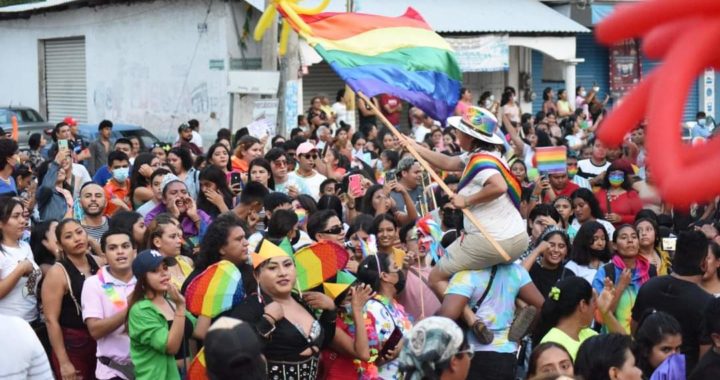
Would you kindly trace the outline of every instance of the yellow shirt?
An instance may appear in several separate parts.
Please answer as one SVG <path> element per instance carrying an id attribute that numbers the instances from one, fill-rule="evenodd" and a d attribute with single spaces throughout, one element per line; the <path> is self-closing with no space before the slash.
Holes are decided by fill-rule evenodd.
<path id="1" fill-rule="evenodd" d="M 575 340 L 559 329 L 554 327 L 542 338 L 541 343 L 550 342 L 556 343 L 564 347 L 570 354 L 574 363 L 577 352 L 581 344 L 587 339 L 598 334 L 597 332 L 589 328 L 582 329 L 579 334 L 579 341 Z"/>

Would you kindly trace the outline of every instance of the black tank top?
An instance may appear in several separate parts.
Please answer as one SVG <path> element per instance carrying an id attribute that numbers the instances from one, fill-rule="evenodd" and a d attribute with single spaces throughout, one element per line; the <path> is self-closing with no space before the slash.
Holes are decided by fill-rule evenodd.
<path id="1" fill-rule="evenodd" d="M 84 274 L 78 270 L 72 262 L 66 259 L 61 259 L 58 262 L 65 270 L 69 279 L 70 290 L 62 297 L 61 309 L 59 317 L 60 326 L 69 328 L 80 329 L 87 329 L 82 317 L 81 300 L 81 295 L 84 282 L 86 278 Z M 88 254 L 86 258 L 90 266 L 90 271 L 92 275 L 96 274 L 99 268 L 98 265 L 92 256 Z"/>

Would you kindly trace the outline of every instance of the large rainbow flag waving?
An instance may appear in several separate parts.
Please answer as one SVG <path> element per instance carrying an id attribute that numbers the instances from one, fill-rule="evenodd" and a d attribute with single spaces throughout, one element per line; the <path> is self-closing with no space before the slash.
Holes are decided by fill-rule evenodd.
<path id="1" fill-rule="evenodd" d="M 420 108 L 433 118 L 442 121 L 452 114 L 459 97 L 462 75 L 452 49 L 444 39 L 432 30 L 419 13 L 409 7 L 404 15 L 397 17 L 389 17 L 357 13 L 323 13 L 315 15 L 301 15 L 302 20 L 310 27 L 309 32 L 304 32 L 290 20 L 292 26 L 319 54 L 353 90 L 372 96 L 385 93 L 394 95 L 407 101 Z"/>

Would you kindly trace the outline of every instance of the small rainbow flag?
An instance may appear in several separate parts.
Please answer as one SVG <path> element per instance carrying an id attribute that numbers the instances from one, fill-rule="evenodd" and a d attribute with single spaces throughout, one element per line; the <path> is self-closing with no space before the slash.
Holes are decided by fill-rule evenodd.
<path id="1" fill-rule="evenodd" d="M 567 148 L 564 146 L 559 146 L 555 147 L 537 147 L 535 155 L 538 171 L 543 174 L 550 173 L 567 173 L 567 167 L 566 161 L 567 153 Z"/>
<path id="2" fill-rule="evenodd" d="M 475 176 L 482 171 L 488 169 L 494 169 L 499 171 L 508 186 L 507 193 L 514 205 L 519 211 L 521 196 L 521 185 L 510 171 L 505 163 L 498 158 L 490 154 L 480 152 L 472 155 L 463 173 L 457 188 L 458 192 L 470 183 Z"/>
<path id="3" fill-rule="evenodd" d="M 462 78 L 462 74 L 453 51 L 449 44 L 429 26 L 416 10 L 408 8 L 403 16 L 390 17 L 358 13 L 323 13 L 315 15 L 301 15 L 302 20 L 311 28 L 309 33 L 302 32 L 289 18 L 285 17 L 295 30 L 301 35 L 353 90 L 362 92 L 369 97 L 384 93 L 394 95 L 407 101 L 420 108 L 435 120 L 443 121 L 452 114 L 458 101 Z"/>
<path id="4" fill-rule="evenodd" d="M 223 260 L 210 266 L 193 280 L 188 286 L 185 293 L 187 308 L 193 315 L 201 315 L 213 318 L 242 301 L 245 295 L 241 273 L 237 266 L 228 260 Z"/>

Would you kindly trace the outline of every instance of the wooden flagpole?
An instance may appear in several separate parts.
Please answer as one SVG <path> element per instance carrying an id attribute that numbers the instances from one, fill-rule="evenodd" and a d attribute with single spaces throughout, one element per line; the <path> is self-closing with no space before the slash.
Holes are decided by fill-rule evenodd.
<path id="1" fill-rule="evenodd" d="M 463 208 L 462 211 L 465 216 L 481 233 L 504 259 L 509 262 L 511 259 L 507 253 L 485 229 L 477 218 L 470 212 L 468 208 Z M 407 149 L 428 173 L 446 193 L 450 197 L 456 195 L 435 172 L 431 166 L 422 158 L 412 145 L 406 145 Z M 363 93 L 359 91 L 355 93 L 362 98 L 371 108 L 377 117 L 382 121 L 385 126 L 389 128 L 398 139 L 402 140 L 404 137 L 387 119 L 373 103 Z"/>

